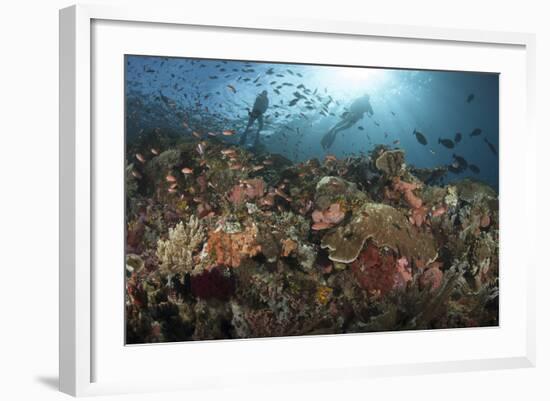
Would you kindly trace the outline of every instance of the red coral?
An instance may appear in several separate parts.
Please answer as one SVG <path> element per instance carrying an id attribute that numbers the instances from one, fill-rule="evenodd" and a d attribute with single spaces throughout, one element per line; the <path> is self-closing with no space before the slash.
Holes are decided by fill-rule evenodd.
<path id="1" fill-rule="evenodd" d="M 401 193 L 407 203 L 412 209 L 416 209 L 421 207 L 423 203 L 421 198 L 417 197 L 413 192 L 415 190 L 419 188 L 420 184 L 403 182 L 398 176 L 393 179 L 393 190 Z"/>
<path id="2" fill-rule="evenodd" d="M 444 215 L 447 211 L 447 207 L 446 205 L 442 205 L 433 209 L 431 213 L 431 217 L 438 217 Z"/>
<path id="3" fill-rule="evenodd" d="M 422 226 L 426 221 L 428 213 L 428 209 L 424 206 L 421 198 L 414 194 L 414 190 L 420 188 L 420 184 L 403 182 L 399 177 L 395 177 L 392 182 L 393 191 L 400 193 L 411 209 L 411 214 L 409 219 L 412 224 L 418 227 Z M 388 189 L 387 193 L 392 193 Z M 385 194 L 386 197 L 390 195 Z"/>
<path id="4" fill-rule="evenodd" d="M 312 214 L 312 218 L 313 222 L 312 229 L 315 230 L 323 230 L 332 227 L 337 224 L 341 222 L 345 217 L 345 213 L 341 209 L 338 203 L 331 204 L 325 211 L 315 210 Z"/>
<path id="5" fill-rule="evenodd" d="M 190 283 L 193 296 L 204 299 L 217 299 L 221 301 L 227 301 L 235 293 L 235 282 L 232 276 L 225 276 L 219 268 L 216 267 L 208 271 L 205 271 L 200 274 L 195 276 L 191 276 Z"/>
<path id="6" fill-rule="evenodd" d="M 380 253 L 379 249 L 371 243 L 367 247 L 351 265 L 352 271 L 360 286 L 371 294 L 384 295 L 392 291 L 405 288 L 408 282 L 412 280 L 412 275 L 408 265 L 408 261 L 404 258 L 396 260 L 392 253 Z"/>
<path id="7" fill-rule="evenodd" d="M 408 282 L 412 281 L 412 272 L 409 266 L 409 262 L 405 257 L 401 257 L 401 258 L 397 260 L 396 267 L 396 272 L 394 275 L 394 288 L 398 289 L 402 289 L 406 288 Z"/>
<path id="8" fill-rule="evenodd" d="M 426 221 L 428 213 L 428 209 L 424 206 L 423 206 L 411 210 L 411 214 L 410 219 L 411 223 L 418 227 L 421 227 Z"/>
<path id="9" fill-rule="evenodd" d="M 441 263 L 434 262 L 424 271 L 420 277 L 419 283 L 421 288 L 427 288 L 433 291 L 437 290 L 442 285 L 443 281 L 443 273 L 440 269 Z"/>

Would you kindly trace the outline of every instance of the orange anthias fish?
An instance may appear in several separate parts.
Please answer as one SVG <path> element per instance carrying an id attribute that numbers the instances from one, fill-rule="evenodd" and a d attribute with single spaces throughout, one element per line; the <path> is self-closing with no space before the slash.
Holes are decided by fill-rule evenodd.
<path id="1" fill-rule="evenodd" d="M 146 160 L 142 154 L 138 153 L 135 156 L 137 160 L 141 162 L 141 163 L 145 163 L 146 161 Z"/>
<path id="2" fill-rule="evenodd" d="M 225 130 L 221 133 L 225 136 L 231 136 L 235 134 L 237 132 L 234 130 Z"/>
<path id="3" fill-rule="evenodd" d="M 159 151 L 157 149 L 153 148 L 151 148 L 151 153 L 155 155 L 159 155 Z"/>
<path id="4" fill-rule="evenodd" d="M 172 183 L 177 181 L 177 178 L 170 174 L 169 173 L 166 177 L 166 181 L 170 182 Z"/>
<path id="5" fill-rule="evenodd" d="M 188 175 L 193 173 L 193 169 L 186 167 L 185 167 L 181 169 L 181 172 L 184 174 Z"/>
<path id="6" fill-rule="evenodd" d="M 325 161 L 335 161 L 337 160 L 336 156 L 331 154 L 327 154 L 325 157 Z"/>
<path id="7" fill-rule="evenodd" d="M 327 229 L 332 227 L 333 225 L 329 223 L 325 222 L 317 222 L 319 223 L 314 223 L 311 228 L 313 230 L 318 231 Z"/>
<path id="8" fill-rule="evenodd" d="M 199 139 L 203 138 L 202 137 L 201 134 L 195 131 L 194 132 L 193 130 L 192 135 L 195 137 Z"/>

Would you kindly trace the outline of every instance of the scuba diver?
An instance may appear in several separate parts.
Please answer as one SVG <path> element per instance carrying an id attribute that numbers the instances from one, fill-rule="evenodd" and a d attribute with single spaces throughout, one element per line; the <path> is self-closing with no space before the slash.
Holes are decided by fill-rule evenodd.
<path id="1" fill-rule="evenodd" d="M 249 118 L 247 126 L 241 138 L 239 143 L 242 145 L 246 143 L 247 136 L 249 130 L 256 120 L 258 120 L 258 128 L 253 146 L 257 146 L 259 143 L 259 134 L 263 127 L 263 115 L 266 111 L 269 105 L 269 101 L 267 95 L 267 91 L 265 90 L 256 97 L 256 99 L 252 111 L 249 111 Z"/>
<path id="2" fill-rule="evenodd" d="M 368 94 L 366 94 L 357 99 L 350 105 L 349 110 L 334 127 L 331 128 L 322 138 L 321 142 L 323 149 L 327 149 L 331 147 L 335 139 L 338 132 L 345 130 L 351 127 L 363 118 L 364 112 L 371 116 L 374 114 L 372 107 L 370 103 L 370 98 Z"/>

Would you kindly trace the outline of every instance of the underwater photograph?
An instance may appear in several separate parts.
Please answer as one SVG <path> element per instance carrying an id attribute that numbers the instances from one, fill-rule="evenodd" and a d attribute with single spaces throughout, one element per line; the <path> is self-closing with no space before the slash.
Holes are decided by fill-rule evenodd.
<path id="1" fill-rule="evenodd" d="M 484 327 L 499 326 L 499 77 L 498 73 L 399 69 L 364 66 L 320 65 L 256 61 L 125 55 L 125 72 L 125 339 L 126 345 L 171 342 Z"/>

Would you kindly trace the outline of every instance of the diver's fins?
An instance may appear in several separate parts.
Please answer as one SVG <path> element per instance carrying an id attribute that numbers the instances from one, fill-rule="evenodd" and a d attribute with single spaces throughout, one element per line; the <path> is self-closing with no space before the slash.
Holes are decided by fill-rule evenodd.
<path id="1" fill-rule="evenodd" d="M 333 130 L 328 131 L 323 137 L 321 141 L 321 146 L 322 144 L 323 149 L 327 149 L 331 147 L 334 141 L 336 136 L 336 132 Z"/>

